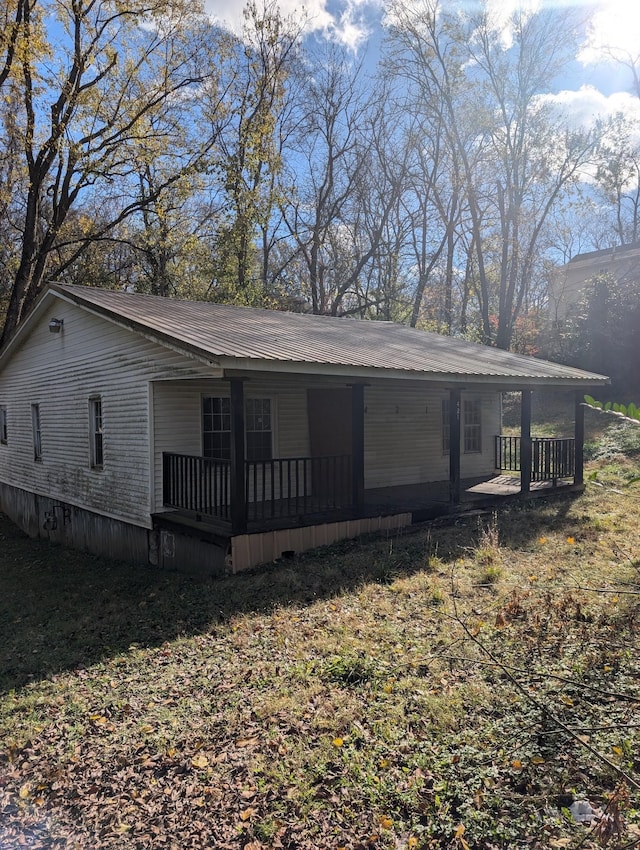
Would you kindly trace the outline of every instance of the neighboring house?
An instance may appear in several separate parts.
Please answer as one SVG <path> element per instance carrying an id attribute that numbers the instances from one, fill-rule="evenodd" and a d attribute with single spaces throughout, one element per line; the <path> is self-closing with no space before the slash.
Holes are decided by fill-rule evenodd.
<path id="1" fill-rule="evenodd" d="M 81 287 L 51 285 L 0 355 L 0 508 L 30 534 L 131 561 L 211 573 L 235 571 L 334 540 L 374 530 L 390 529 L 460 508 L 468 498 L 489 499 L 510 491 L 491 482 L 497 470 L 522 471 L 515 492 L 570 478 L 573 487 L 582 485 L 582 407 L 577 403 L 575 436 L 561 439 L 530 440 L 531 389 L 562 388 L 575 390 L 578 403 L 588 389 L 607 382 L 603 376 L 393 324 L 182 301 Z M 522 391 L 522 436 L 500 437 L 501 391 Z"/>
<path id="2" fill-rule="evenodd" d="M 571 306 L 577 304 L 582 296 L 586 284 L 601 274 L 610 274 L 619 282 L 640 277 L 640 245 L 635 243 L 630 245 L 615 247 L 576 255 L 556 272 L 552 281 L 549 299 L 549 315 L 552 322 L 563 322 Z"/>

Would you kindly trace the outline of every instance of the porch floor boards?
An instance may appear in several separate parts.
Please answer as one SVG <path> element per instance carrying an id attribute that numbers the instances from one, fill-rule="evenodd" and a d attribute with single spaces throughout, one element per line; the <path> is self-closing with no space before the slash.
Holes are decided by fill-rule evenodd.
<path id="1" fill-rule="evenodd" d="M 412 513 L 414 522 L 422 521 L 453 513 L 457 514 L 521 497 L 519 476 L 498 475 L 488 480 L 478 479 L 466 479 L 461 482 L 461 504 L 452 506 L 449 501 L 449 481 L 444 481 L 364 490 L 364 504 L 357 514 L 359 518 L 406 513 Z M 266 503 L 267 510 L 260 509 L 260 516 L 256 511 L 257 504 L 248 503 L 248 533 L 342 521 L 354 518 L 355 512 L 349 508 L 314 513 L 309 512 L 297 517 L 287 513 L 291 506 L 285 499 Z M 230 523 L 210 516 L 199 516 L 180 511 L 170 511 L 154 515 L 155 522 L 164 527 L 179 526 L 181 530 L 195 534 L 224 539 L 231 538 Z M 525 497 L 530 498 L 556 492 L 577 489 L 571 480 L 562 479 L 555 481 L 531 481 L 531 492 Z"/>

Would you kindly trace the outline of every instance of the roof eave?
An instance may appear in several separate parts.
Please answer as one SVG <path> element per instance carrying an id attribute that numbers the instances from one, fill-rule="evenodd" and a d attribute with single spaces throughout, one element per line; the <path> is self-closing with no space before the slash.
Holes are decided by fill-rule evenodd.
<path id="1" fill-rule="evenodd" d="M 264 360 L 249 358 L 236 358 L 224 357 L 219 360 L 226 376 L 230 377 L 236 374 L 251 372 L 265 372 L 334 377 L 352 380 L 390 379 L 404 381 L 414 381 L 434 383 L 445 385 L 476 385 L 507 390 L 517 390 L 529 387 L 560 387 L 577 389 L 608 385 L 609 379 L 605 376 L 585 373 L 584 377 L 573 376 L 559 377 L 476 375 L 464 373 L 430 372 L 385 369 L 376 367 L 339 365 L 308 362 Z"/>

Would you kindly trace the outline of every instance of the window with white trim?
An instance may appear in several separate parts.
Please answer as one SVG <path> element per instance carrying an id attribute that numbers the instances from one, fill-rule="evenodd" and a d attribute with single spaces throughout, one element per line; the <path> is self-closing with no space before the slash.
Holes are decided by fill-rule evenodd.
<path id="1" fill-rule="evenodd" d="M 8 444 L 7 418 L 7 410 L 4 405 L 0 407 L 0 444 Z"/>
<path id="2" fill-rule="evenodd" d="M 481 403 L 480 399 L 465 399 L 463 407 L 463 444 L 465 453 L 479 453 L 482 451 L 481 418 Z"/>
<path id="3" fill-rule="evenodd" d="M 202 449 L 204 457 L 222 460 L 229 460 L 231 456 L 231 414 L 229 397 L 202 397 Z"/>
<path id="4" fill-rule="evenodd" d="M 32 404 L 31 407 L 32 429 L 33 447 L 34 461 L 42 461 L 41 419 L 40 421 L 40 404 Z"/>
<path id="5" fill-rule="evenodd" d="M 228 460 L 231 456 L 231 409 L 229 397 L 214 397 L 202 396 L 202 450 L 204 456 L 213 459 Z M 271 398 L 247 398 L 245 402 L 245 439 L 246 459 L 250 461 L 272 460 L 273 456 L 273 420 Z"/>
<path id="6" fill-rule="evenodd" d="M 247 461 L 260 461 L 271 460 L 273 456 L 273 438 L 272 429 L 271 398 L 248 398 L 245 403 L 246 454 Z"/>
<path id="7" fill-rule="evenodd" d="M 441 415 L 442 421 L 442 450 L 443 454 L 448 454 L 450 451 L 450 398 L 443 398 L 442 401 Z"/>
<path id="8" fill-rule="evenodd" d="M 102 400 L 100 396 L 96 396 L 89 399 L 89 438 L 90 460 L 90 466 L 95 469 L 103 469 L 103 431 Z"/>

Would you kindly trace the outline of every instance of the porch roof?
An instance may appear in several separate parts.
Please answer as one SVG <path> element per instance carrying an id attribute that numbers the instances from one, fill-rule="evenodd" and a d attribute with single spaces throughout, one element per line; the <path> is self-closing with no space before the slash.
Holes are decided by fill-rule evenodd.
<path id="1" fill-rule="evenodd" d="M 608 382 L 605 376 L 510 352 L 389 322 L 321 316 L 173 299 L 68 285 L 52 285 L 48 291 L 49 296 L 57 296 L 152 338 L 225 369 L 312 372 L 316 374 L 401 377 L 457 383 L 470 381 L 510 386 L 535 384 L 580 387 Z"/>

